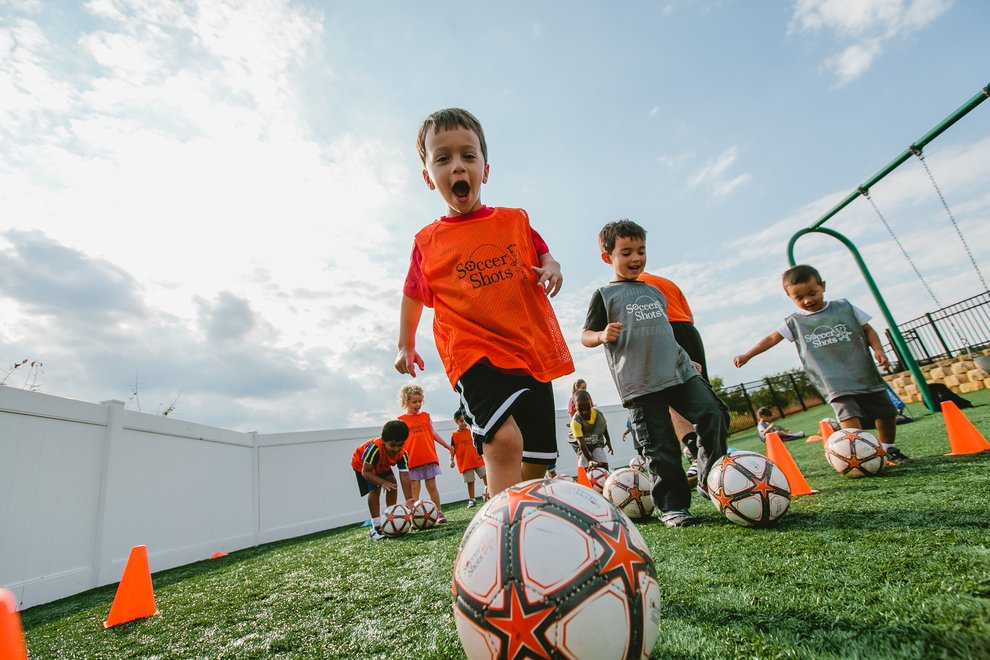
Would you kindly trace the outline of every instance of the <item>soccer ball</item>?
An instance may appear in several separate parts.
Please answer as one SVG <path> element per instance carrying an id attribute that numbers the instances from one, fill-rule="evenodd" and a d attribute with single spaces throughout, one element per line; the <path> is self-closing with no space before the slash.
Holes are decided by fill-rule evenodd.
<path id="1" fill-rule="evenodd" d="M 605 482 L 603 493 L 604 497 L 633 519 L 649 517 L 655 508 L 651 492 L 651 479 L 640 470 L 632 468 L 620 468 L 612 473 Z"/>
<path id="2" fill-rule="evenodd" d="M 846 477 L 856 478 L 881 474 L 886 464 L 885 453 L 878 439 L 868 432 L 857 429 L 843 429 L 833 433 L 825 442 L 825 454 L 829 463 L 837 472 Z"/>
<path id="3" fill-rule="evenodd" d="M 742 526 L 766 527 L 774 523 L 787 511 L 790 501 L 790 488 L 784 473 L 772 462 L 764 456 L 754 452 L 737 450 L 718 459 L 711 467 L 706 480 L 706 486 L 713 504 L 732 522 Z"/>
<path id="4" fill-rule="evenodd" d="M 648 464 L 647 459 L 643 456 L 639 455 L 635 455 L 629 462 L 629 467 L 635 469 L 639 470 L 648 474 L 649 472 Z"/>
<path id="5" fill-rule="evenodd" d="M 580 485 L 555 479 L 522 482 L 496 495 L 478 511 L 464 535 L 455 562 L 452 584 L 455 625 L 468 658 L 648 658 L 657 639 L 660 614 L 660 589 L 649 550 L 642 536 L 627 516 L 601 496 Z"/>
<path id="6" fill-rule="evenodd" d="M 606 468 L 599 466 L 594 466 L 596 467 L 587 468 L 586 473 L 589 481 L 592 486 L 598 493 L 602 493 L 604 488 L 605 483 L 608 478 L 610 473 Z"/>
<path id="7" fill-rule="evenodd" d="M 402 536 L 410 532 L 413 524 L 413 519 L 411 510 L 403 504 L 396 504 L 388 507 L 382 512 L 382 519 L 381 530 L 384 535 L 388 537 L 394 538 Z"/>
<path id="8" fill-rule="evenodd" d="M 429 500 L 424 500 L 420 499 L 413 502 L 412 515 L 412 522 L 416 529 L 421 530 L 429 529 L 437 525 L 439 517 L 439 510 L 435 503 Z"/>

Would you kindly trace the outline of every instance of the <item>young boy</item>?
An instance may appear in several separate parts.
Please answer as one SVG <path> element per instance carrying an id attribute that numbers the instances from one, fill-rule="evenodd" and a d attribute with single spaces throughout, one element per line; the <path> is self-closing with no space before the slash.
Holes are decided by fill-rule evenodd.
<path id="1" fill-rule="evenodd" d="M 782 277 L 783 288 L 798 308 L 797 312 L 786 318 L 778 330 L 765 337 L 747 352 L 734 358 L 734 364 L 740 368 L 751 359 L 776 345 L 785 338 L 796 344 L 801 361 L 813 384 L 832 406 L 842 428 L 863 429 L 864 420 L 875 419 L 879 439 L 887 453 L 887 464 L 900 464 L 909 459 L 894 445 L 897 413 L 886 392 L 886 385 L 869 353 L 871 348 L 877 364 L 886 368 L 888 361 L 876 332 L 869 324 L 870 316 L 844 299 L 824 301 L 825 283 L 816 269 L 808 265 L 797 265 L 786 270 Z"/>
<path id="2" fill-rule="evenodd" d="M 576 410 L 570 424 L 572 440 L 570 442 L 577 455 L 578 465 L 588 468 L 593 463 L 608 469 L 608 460 L 604 452 L 613 453 L 605 416 L 592 406 L 592 397 L 586 390 L 577 390 L 574 395 Z"/>
<path id="3" fill-rule="evenodd" d="M 676 342 L 666 315 L 667 300 L 658 289 L 637 279 L 646 266 L 646 230 L 627 219 L 606 224 L 599 234 L 599 244 L 604 262 L 612 266 L 616 279 L 593 294 L 582 334 L 582 344 L 588 348 L 603 345 L 622 404 L 630 410 L 630 417 L 652 473 L 658 477 L 652 493 L 666 527 L 681 527 L 695 524 L 699 521 L 688 512 L 691 491 L 681 461 L 681 452 L 668 407 L 696 423 L 699 436 L 698 465 L 699 484 L 703 484 L 712 462 L 725 454 L 727 431 L 725 406 L 715 395 L 685 351 Z"/>
<path id="4" fill-rule="evenodd" d="M 386 493 L 386 505 L 391 506 L 397 503 L 396 481 L 392 467 L 398 467 L 403 496 L 407 502 L 411 502 L 411 489 L 408 474 L 408 456 L 404 449 L 404 445 L 409 433 L 409 428 L 403 421 L 391 420 L 384 425 L 379 437 L 368 440 L 357 447 L 352 457 L 351 465 L 355 473 L 361 495 L 367 497 L 372 526 L 369 536 L 374 542 L 386 538 L 381 532 L 380 503 L 380 494 L 383 488 Z"/>
<path id="5" fill-rule="evenodd" d="M 453 418 L 458 428 L 451 434 L 451 444 L 453 448 L 450 459 L 450 468 L 455 467 L 455 457 L 457 466 L 467 487 L 469 497 L 467 507 L 470 508 L 476 506 L 475 491 L 475 477 L 479 477 L 486 487 L 482 495 L 487 497 L 487 480 L 484 462 L 475 449 L 472 433 L 468 427 L 462 410 L 458 409 L 455 413 Z"/>
<path id="6" fill-rule="evenodd" d="M 424 181 L 431 190 L 437 190 L 447 205 L 447 215 L 426 226 L 415 237 L 401 308 L 396 370 L 414 376 L 424 365 L 415 345 L 416 332 L 424 305 L 434 307 L 434 338 L 451 385 L 458 393 L 488 473 L 489 491 L 493 495 L 522 480 L 542 477 L 557 455 L 552 380 L 573 372 L 573 363 L 548 298 L 556 295 L 562 284 L 560 267 L 539 235 L 531 227 L 525 210 L 487 207 L 481 203 L 481 187 L 488 179 L 487 147 L 481 125 L 471 113 L 457 108 L 435 111 L 420 126 L 417 143 Z"/>
<path id="7" fill-rule="evenodd" d="M 758 420 L 757 429 L 760 439 L 765 442 L 766 440 L 766 434 L 772 432 L 777 433 L 783 443 L 805 437 L 805 432 L 800 432 L 792 433 L 788 429 L 776 424 L 772 421 L 773 413 L 769 407 L 761 407 L 757 412 Z"/>

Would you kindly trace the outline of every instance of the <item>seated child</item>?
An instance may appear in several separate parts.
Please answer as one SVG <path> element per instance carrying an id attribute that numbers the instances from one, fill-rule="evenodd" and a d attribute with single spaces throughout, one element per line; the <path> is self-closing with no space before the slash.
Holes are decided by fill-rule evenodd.
<path id="1" fill-rule="evenodd" d="M 696 524 L 699 520 L 688 512 L 691 490 L 681 460 L 680 446 L 669 412 L 670 407 L 696 424 L 698 436 L 698 491 L 707 497 L 703 487 L 711 464 L 726 453 L 727 409 L 698 371 L 686 351 L 678 345 L 667 317 L 667 300 L 660 290 L 636 279 L 646 267 L 646 230 L 630 220 L 620 220 L 606 225 L 598 235 L 602 260 L 613 268 L 614 279 L 593 294 L 580 341 L 588 348 L 604 345 L 607 360 L 623 406 L 629 409 L 629 415 L 652 474 L 657 476 L 651 493 L 666 527 L 681 527 Z"/>
<path id="2" fill-rule="evenodd" d="M 795 344 L 801 361 L 812 383 L 832 406 L 842 428 L 863 429 L 866 421 L 875 418 L 878 438 L 886 452 L 888 464 L 897 465 L 910 459 L 894 445 L 897 411 L 887 393 L 887 386 L 876 366 L 887 367 L 888 362 L 876 331 L 869 325 L 870 316 L 843 298 L 826 302 L 824 296 L 826 285 L 815 268 L 807 265 L 797 265 L 785 271 L 782 277 L 783 288 L 798 308 L 797 312 L 787 317 L 779 328 L 761 340 L 747 352 L 734 358 L 734 365 L 741 367 L 754 357 L 768 350 L 786 338 Z"/>
<path id="3" fill-rule="evenodd" d="M 575 394 L 576 411 L 571 420 L 571 432 L 572 438 L 569 442 L 577 455 L 579 465 L 586 468 L 597 464 L 608 470 L 608 460 L 605 453 L 605 448 L 610 453 L 614 453 L 611 444 L 605 417 L 601 412 L 592 407 L 592 400 L 590 394 L 585 390 L 577 390 Z"/>
<path id="4" fill-rule="evenodd" d="M 463 410 L 458 409 L 455 413 L 453 418 L 458 428 L 451 434 L 451 444 L 453 448 L 450 459 L 450 468 L 455 467 L 455 457 L 457 467 L 466 485 L 469 498 L 467 506 L 469 508 L 476 506 L 475 491 L 475 476 L 481 479 L 485 486 L 483 493 L 487 500 L 487 480 L 484 462 L 475 448 L 472 432 L 467 425 Z"/>
<path id="5" fill-rule="evenodd" d="M 772 410 L 768 407 L 761 407 L 757 412 L 759 420 L 757 427 L 758 434 L 761 440 L 766 442 L 766 434 L 772 432 L 777 433 L 778 437 L 784 442 L 790 441 L 805 437 L 805 432 L 792 433 L 787 429 L 774 423 L 772 420 L 773 415 Z"/>
<path id="6" fill-rule="evenodd" d="M 411 504 L 411 489 L 408 474 L 408 456 L 404 449 L 404 445 L 409 433 L 409 428 L 403 421 L 392 420 L 384 424 L 380 436 L 369 440 L 358 446 L 353 454 L 351 464 L 354 471 L 361 495 L 367 497 L 372 526 L 369 536 L 371 540 L 377 541 L 386 538 L 381 532 L 380 501 L 380 494 L 383 488 L 386 493 L 386 506 L 397 504 L 396 480 L 392 467 L 398 467 L 404 499 Z"/>

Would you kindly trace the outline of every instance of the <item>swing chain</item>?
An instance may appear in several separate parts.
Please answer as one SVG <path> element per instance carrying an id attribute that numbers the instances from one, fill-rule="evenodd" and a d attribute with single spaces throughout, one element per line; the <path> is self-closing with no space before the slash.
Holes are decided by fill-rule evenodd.
<path id="1" fill-rule="evenodd" d="M 952 212 L 926 161 L 921 149 L 911 146 L 910 151 L 918 158 L 925 170 L 934 188 L 938 195 L 955 231 L 957 234 L 973 267 L 976 272 L 984 290 L 990 290 L 967 242 L 964 237 Z"/>
<path id="2" fill-rule="evenodd" d="M 871 196 L 868 189 L 861 187 L 857 191 L 868 200 L 877 215 L 898 247 L 918 278 L 924 286 L 926 290 L 934 302 L 937 308 L 941 308 L 942 306 L 935 294 L 906 250 L 886 219 L 881 212 Z"/>

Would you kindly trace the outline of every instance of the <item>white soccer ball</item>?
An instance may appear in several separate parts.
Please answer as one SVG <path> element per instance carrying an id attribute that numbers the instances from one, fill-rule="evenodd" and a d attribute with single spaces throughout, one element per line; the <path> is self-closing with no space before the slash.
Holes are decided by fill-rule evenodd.
<path id="1" fill-rule="evenodd" d="M 413 502 L 412 515 L 412 522 L 415 528 L 419 530 L 429 529 L 433 527 L 438 523 L 439 517 L 439 509 L 433 501 L 420 499 Z"/>
<path id="2" fill-rule="evenodd" d="M 454 567 L 452 585 L 456 628 L 468 658 L 648 658 L 657 639 L 660 614 L 660 591 L 649 550 L 642 536 L 627 516 L 601 496 L 584 486 L 555 479 L 523 482 L 496 495 L 476 513 L 462 540 Z"/>
<path id="3" fill-rule="evenodd" d="M 630 468 L 636 469 L 649 474 L 648 462 L 645 457 L 637 454 L 630 460 L 629 465 Z"/>
<path id="4" fill-rule="evenodd" d="M 735 451 L 720 458 L 711 466 L 706 481 L 707 490 L 714 505 L 732 522 L 742 526 L 766 527 L 774 523 L 787 511 L 790 501 L 790 488 L 784 473 L 772 462 L 763 455 L 748 451 Z"/>
<path id="5" fill-rule="evenodd" d="M 603 493 L 604 497 L 633 519 L 645 518 L 651 515 L 655 507 L 651 492 L 652 479 L 640 470 L 632 468 L 620 468 L 612 473 L 605 482 Z"/>
<path id="6" fill-rule="evenodd" d="M 393 538 L 402 536 L 411 531 L 413 523 L 412 512 L 409 508 L 402 504 L 397 504 L 387 507 L 382 513 L 382 519 L 381 530 L 384 535 Z"/>
<path id="7" fill-rule="evenodd" d="M 593 467 L 587 468 L 586 473 L 591 485 L 598 493 L 602 493 L 604 488 L 605 483 L 609 476 L 609 471 L 605 468 L 601 466 L 597 466 Z"/>
<path id="8" fill-rule="evenodd" d="M 831 466 L 841 475 L 851 478 L 880 475 L 886 464 L 885 452 L 877 438 L 868 432 L 857 429 L 843 429 L 835 432 L 826 439 L 824 447 L 826 457 Z"/>

